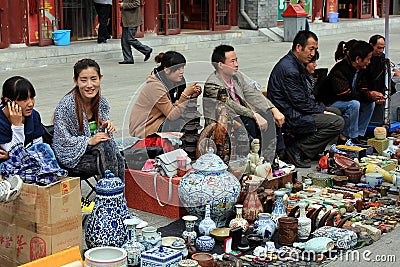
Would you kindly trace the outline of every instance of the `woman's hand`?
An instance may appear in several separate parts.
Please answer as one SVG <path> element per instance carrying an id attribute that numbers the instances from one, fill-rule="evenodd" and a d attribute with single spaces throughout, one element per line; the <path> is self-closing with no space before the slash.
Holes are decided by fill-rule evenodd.
<path id="1" fill-rule="evenodd" d="M 103 132 L 99 132 L 97 133 L 89 139 L 89 143 L 88 144 L 92 146 L 97 145 L 98 143 L 107 141 L 111 139 L 111 138 L 107 133 Z"/>
<path id="2" fill-rule="evenodd" d="M 7 103 L 9 112 L 10 118 L 11 123 L 15 126 L 19 126 L 23 125 L 23 120 L 22 109 L 14 100 L 13 102 L 9 102 Z"/>
<path id="3" fill-rule="evenodd" d="M 201 86 L 197 85 L 197 82 L 194 83 L 185 88 L 184 92 L 183 90 L 183 95 L 188 98 L 191 97 L 196 97 L 201 94 L 202 90 Z"/>
<path id="4" fill-rule="evenodd" d="M 0 149 L 0 159 L 3 160 L 8 160 L 9 158 L 9 153 L 6 151 L 2 149 Z"/>
<path id="5" fill-rule="evenodd" d="M 111 121 L 110 120 L 106 120 L 108 121 L 102 122 L 102 127 L 103 129 L 107 129 L 107 133 L 113 133 L 117 131 L 115 127 Z"/>

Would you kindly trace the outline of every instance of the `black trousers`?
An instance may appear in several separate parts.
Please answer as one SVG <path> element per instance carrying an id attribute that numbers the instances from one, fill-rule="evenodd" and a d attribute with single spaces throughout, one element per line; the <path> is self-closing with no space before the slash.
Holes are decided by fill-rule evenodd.
<path id="1" fill-rule="evenodd" d="M 338 115 L 324 114 L 313 114 L 314 120 L 315 120 L 316 130 L 315 132 L 300 139 L 296 143 L 296 144 L 308 158 L 313 158 L 317 156 L 323 152 L 328 144 L 336 143 L 338 137 L 344 126 L 344 121 L 339 110 L 333 107 L 329 107 L 325 109 Z"/>
<path id="2" fill-rule="evenodd" d="M 110 35 L 112 35 L 112 27 L 111 23 L 112 11 L 112 5 L 94 3 L 95 8 L 98 16 L 99 25 L 98 32 L 98 41 L 101 42 L 106 40 L 109 39 Z"/>

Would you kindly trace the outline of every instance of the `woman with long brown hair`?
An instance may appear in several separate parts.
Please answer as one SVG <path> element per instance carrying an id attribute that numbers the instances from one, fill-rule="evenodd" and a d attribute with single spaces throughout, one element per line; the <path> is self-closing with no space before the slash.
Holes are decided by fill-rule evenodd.
<path id="1" fill-rule="evenodd" d="M 53 148 L 59 162 L 68 170 L 70 175 L 85 173 L 89 175 L 99 175 L 104 176 L 104 171 L 108 169 L 117 176 L 124 179 L 124 161 L 113 139 L 112 134 L 116 129 L 109 118 L 110 108 L 108 102 L 100 93 L 100 83 L 103 76 L 100 71 L 100 66 L 93 59 L 82 59 L 77 62 L 74 67 L 74 79 L 75 87 L 62 98 L 56 108 L 54 116 L 54 127 Z"/>

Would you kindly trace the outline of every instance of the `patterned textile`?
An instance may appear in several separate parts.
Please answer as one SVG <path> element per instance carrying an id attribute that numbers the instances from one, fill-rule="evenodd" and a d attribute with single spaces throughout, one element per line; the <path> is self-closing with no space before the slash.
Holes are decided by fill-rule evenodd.
<path id="1" fill-rule="evenodd" d="M 19 143 L 12 147 L 9 152 L 10 159 L 2 164 L 1 171 L 1 175 L 6 178 L 11 175 L 19 175 L 24 182 L 31 184 L 45 185 L 53 183 L 57 181 L 59 177 L 63 177 L 68 174 L 66 170 L 60 168 L 56 162 L 55 164 L 51 163 L 49 164 L 44 160 L 52 157 L 37 151 L 25 149 L 21 143 Z"/>
<path id="2" fill-rule="evenodd" d="M 340 228 L 329 226 L 324 226 L 317 229 L 317 230 L 312 233 L 313 237 L 327 237 L 331 238 L 334 242 L 336 247 L 339 249 L 343 249 L 345 250 L 350 249 L 356 246 L 357 242 L 357 234 L 351 230 Z"/>

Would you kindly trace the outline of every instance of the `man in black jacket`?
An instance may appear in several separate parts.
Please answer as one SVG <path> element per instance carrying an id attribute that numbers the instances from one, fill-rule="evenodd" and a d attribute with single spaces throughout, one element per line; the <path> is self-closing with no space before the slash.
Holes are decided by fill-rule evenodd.
<path id="1" fill-rule="evenodd" d="M 305 66 L 315 55 L 318 48 L 318 38 L 312 31 L 299 31 L 293 41 L 292 48 L 274 67 L 269 78 L 267 92 L 267 96 L 271 101 L 286 117 L 286 122 L 284 126 L 288 131 L 297 137 L 294 143 L 286 147 L 286 151 L 290 161 L 297 167 L 302 168 L 307 168 L 311 165 L 302 160 L 314 158 L 324 151 L 325 147 L 334 140 L 337 139 L 344 125 L 344 121 L 342 117 L 337 115 L 341 112 L 335 108 L 328 111 L 324 105 L 316 101 L 314 96 L 307 83 L 307 71 Z"/>

